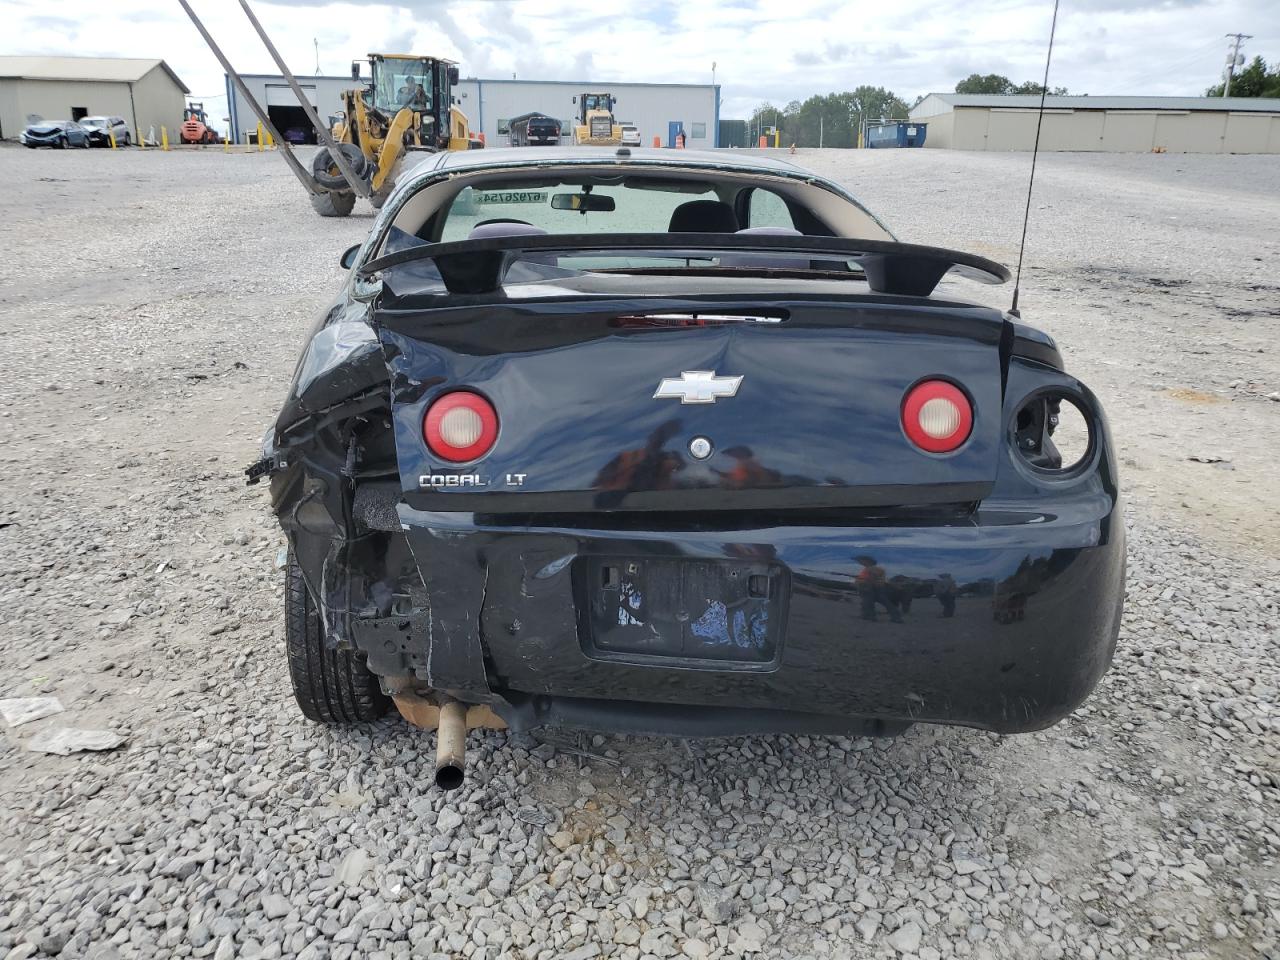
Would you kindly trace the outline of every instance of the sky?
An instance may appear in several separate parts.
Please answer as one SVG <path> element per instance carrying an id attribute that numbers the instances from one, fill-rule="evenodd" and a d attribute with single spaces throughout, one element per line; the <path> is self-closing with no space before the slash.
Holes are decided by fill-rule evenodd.
<path id="1" fill-rule="evenodd" d="M 762 101 L 778 104 L 866 84 L 886 87 L 911 104 L 919 94 L 953 90 L 956 82 L 972 73 L 1002 73 L 1016 82 L 1042 77 L 1053 0 L 633 0 L 582 5 L 554 0 L 432 0 L 317 2 L 302 0 L 250 0 L 257 15 L 295 73 L 349 75 L 350 62 L 370 52 L 414 52 L 457 60 L 464 76 L 596 81 L 711 82 L 722 84 L 722 116 L 744 118 Z M 1227 32 L 1253 34 L 1242 46 L 1247 59 L 1259 53 L 1270 63 L 1280 60 L 1280 0 L 1062 0 L 1049 84 L 1092 95 L 1198 95 L 1220 79 L 1228 48 Z M 165 59 L 216 119 L 225 109 L 223 73 L 176 0 L 0 0 L 0 54 L 159 57 Z M 241 72 L 277 72 L 235 0 L 189 0 L 212 34 Z"/>

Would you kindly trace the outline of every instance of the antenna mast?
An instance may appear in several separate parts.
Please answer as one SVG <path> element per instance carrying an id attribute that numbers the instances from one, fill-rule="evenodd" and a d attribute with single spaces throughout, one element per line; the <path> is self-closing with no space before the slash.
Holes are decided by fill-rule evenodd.
<path id="1" fill-rule="evenodd" d="M 1030 210 L 1043 117 L 1048 88 L 1048 82 L 1059 4 L 1059 0 L 1054 0 L 1053 15 L 1045 65 L 1040 104 L 1037 119 L 1036 131 L 1021 238 L 1010 314 L 1016 317 L 1020 316 L 1019 307 L 1020 282 Z"/>

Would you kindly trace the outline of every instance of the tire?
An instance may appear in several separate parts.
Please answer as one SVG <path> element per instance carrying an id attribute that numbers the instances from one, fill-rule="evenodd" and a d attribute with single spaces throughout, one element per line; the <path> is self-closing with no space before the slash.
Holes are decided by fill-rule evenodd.
<path id="1" fill-rule="evenodd" d="M 356 197 L 354 192 L 335 192 L 311 195 L 311 202 L 313 209 L 323 217 L 344 217 L 349 215 L 354 208 Z"/>
<path id="2" fill-rule="evenodd" d="M 317 183 L 326 188 L 345 191 L 351 187 L 330 155 L 328 148 L 321 148 L 315 154 L 312 165 L 312 173 Z M 368 166 L 367 159 L 357 146 L 349 143 L 341 143 L 337 146 L 349 162 L 357 176 L 364 177 Z"/>
<path id="3" fill-rule="evenodd" d="M 58 149 L 62 149 L 64 150 L 68 148 L 69 142 L 67 137 L 64 135 L 59 138 L 58 145 Z"/>
<path id="4" fill-rule="evenodd" d="M 126 133 L 123 139 L 123 146 L 127 148 L 131 145 L 131 139 L 130 134 Z"/>
<path id="5" fill-rule="evenodd" d="M 326 643 L 320 620 L 298 565 L 290 549 L 285 575 L 285 629 L 288 666 L 295 699 L 305 718 L 316 722 L 334 725 L 373 721 L 385 715 L 390 707 L 390 699 L 381 691 L 376 677 L 354 652 L 334 649 Z"/>

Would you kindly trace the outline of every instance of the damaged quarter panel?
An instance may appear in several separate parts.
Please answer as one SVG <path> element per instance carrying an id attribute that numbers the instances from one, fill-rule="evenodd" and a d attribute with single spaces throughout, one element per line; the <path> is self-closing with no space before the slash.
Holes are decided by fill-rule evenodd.
<path id="1" fill-rule="evenodd" d="M 352 301 L 345 294 L 326 311 L 310 334 L 294 374 L 288 394 L 276 422 L 276 431 L 283 431 L 305 417 L 327 409 L 348 398 L 365 393 L 387 381 L 388 376 L 379 341 L 368 321 L 369 304 Z"/>

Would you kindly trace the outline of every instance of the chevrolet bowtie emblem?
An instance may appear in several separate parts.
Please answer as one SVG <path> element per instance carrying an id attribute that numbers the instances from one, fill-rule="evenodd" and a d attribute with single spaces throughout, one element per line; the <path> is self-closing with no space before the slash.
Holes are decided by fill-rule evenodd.
<path id="1" fill-rule="evenodd" d="M 679 378 L 666 378 L 661 381 L 653 396 L 655 398 L 679 398 L 682 404 L 713 404 L 717 399 L 735 396 L 743 377 L 739 376 L 717 376 L 714 371 L 683 371 Z"/>

